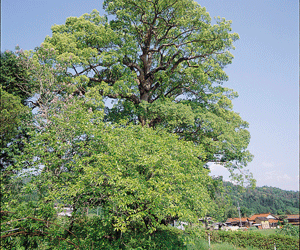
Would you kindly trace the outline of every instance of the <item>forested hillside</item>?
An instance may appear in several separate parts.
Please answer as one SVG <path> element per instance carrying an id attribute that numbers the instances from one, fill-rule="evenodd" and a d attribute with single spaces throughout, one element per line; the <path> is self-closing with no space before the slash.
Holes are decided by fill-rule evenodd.
<path id="1" fill-rule="evenodd" d="M 248 216 L 255 213 L 266 213 L 270 212 L 274 214 L 299 214 L 299 191 L 288 191 L 284 190 L 274 187 L 262 186 L 264 187 L 257 187 L 254 189 L 249 188 L 243 189 L 228 182 L 224 182 L 225 192 L 231 199 L 233 205 L 230 210 L 234 211 L 233 206 L 237 207 L 237 203 L 238 201 L 241 209 L 242 216 Z M 230 216 L 232 212 L 228 211 Z"/>

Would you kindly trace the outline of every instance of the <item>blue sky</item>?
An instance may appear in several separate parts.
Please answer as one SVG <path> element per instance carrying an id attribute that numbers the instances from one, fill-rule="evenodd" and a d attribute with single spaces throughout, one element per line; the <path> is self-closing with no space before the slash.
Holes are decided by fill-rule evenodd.
<path id="1" fill-rule="evenodd" d="M 299 65 L 299 4 L 297 0 L 253 0 L 249 1 L 233 0 L 198 0 L 198 4 L 205 7 L 212 17 L 220 16 L 232 21 L 233 32 L 237 32 L 240 36 L 240 40 L 235 43 L 236 49 L 233 53 L 235 57 L 232 64 L 227 67 L 226 71 L 229 76 L 229 80 L 225 85 L 233 89 L 239 93 L 239 97 L 234 102 L 234 110 L 240 114 L 250 125 L 251 140 L 249 149 L 255 157 L 248 167 L 257 181 L 258 186 L 264 185 L 277 187 L 287 190 L 299 190 Z M 51 26 L 55 24 L 63 24 L 68 16 L 78 16 L 96 9 L 104 14 L 101 0 L 2 0 L 1 5 L 1 51 L 14 49 L 17 44 L 24 50 L 28 50 L 40 45 L 47 35 L 51 36 Z M 219 166 L 212 166 L 212 174 L 216 175 L 220 174 L 227 178 L 227 173 Z"/>

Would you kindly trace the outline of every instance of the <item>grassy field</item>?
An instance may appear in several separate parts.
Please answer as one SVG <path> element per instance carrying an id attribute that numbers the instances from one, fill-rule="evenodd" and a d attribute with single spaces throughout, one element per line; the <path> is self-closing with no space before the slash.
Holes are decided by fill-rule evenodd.
<path id="1" fill-rule="evenodd" d="M 246 248 L 243 248 L 234 246 L 228 243 L 211 243 L 210 248 L 207 241 L 204 240 L 197 243 L 199 244 L 196 245 L 191 245 L 186 249 L 197 250 L 195 249 L 208 250 L 260 250 L 257 248 L 250 247 Z"/>
<path id="2" fill-rule="evenodd" d="M 255 232 L 259 233 L 263 235 L 269 235 L 276 234 L 276 229 L 266 229 L 262 230 L 256 230 Z"/>
<path id="3" fill-rule="evenodd" d="M 251 249 L 256 250 L 261 249 L 257 246 L 262 246 L 262 248 L 266 248 L 271 249 L 275 240 L 279 247 L 278 249 L 299 249 L 299 238 L 296 236 L 287 235 L 279 234 L 276 229 L 265 229 L 263 230 L 251 230 L 243 232 L 244 231 L 237 232 L 227 233 L 221 233 L 219 236 L 223 237 L 222 240 L 218 239 L 218 234 L 214 236 L 219 240 L 213 242 L 218 242 L 222 241 L 222 243 L 212 243 L 210 250 L 219 249 L 217 250 L 228 249 L 239 250 L 246 249 L 250 250 Z M 226 243 L 227 239 L 231 239 L 234 234 L 236 234 L 236 240 L 228 240 L 229 243 Z M 234 246 L 235 245 L 250 246 L 246 248 Z M 210 249 L 205 247 L 199 249 Z M 255 246 L 257 247 L 252 247 L 252 245 Z M 298 245 L 297 243 L 298 240 Z"/>
<path id="4" fill-rule="evenodd" d="M 227 243 L 222 243 L 218 244 L 212 244 L 210 249 L 213 250 L 232 250 L 230 249 L 235 250 L 260 250 L 257 248 L 250 247 L 246 248 L 242 248 L 236 247 Z"/>

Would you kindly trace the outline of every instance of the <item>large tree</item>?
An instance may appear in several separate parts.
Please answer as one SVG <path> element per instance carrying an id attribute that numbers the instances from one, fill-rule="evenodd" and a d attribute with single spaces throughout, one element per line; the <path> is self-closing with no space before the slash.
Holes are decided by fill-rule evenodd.
<path id="1" fill-rule="evenodd" d="M 79 237 L 78 246 L 88 246 L 106 241 L 122 240 L 122 233 L 144 232 L 148 235 L 176 218 L 183 221 L 195 221 L 206 214 L 213 198 L 217 183 L 211 178 L 204 164 L 210 162 L 226 164 L 230 171 L 241 170 L 253 156 L 247 151 L 250 135 L 246 129 L 248 125 L 232 108 L 231 99 L 238 95 L 222 85 L 228 78 L 223 70 L 226 65 L 230 64 L 233 57 L 230 52 L 238 35 L 231 32 L 230 22 L 219 18 L 213 26 L 206 10 L 192 0 L 178 1 L 154 0 L 126 1 L 104 1 L 104 8 L 112 17 L 110 21 L 95 11 L 78 18 L 70 16 L 65 24 L 52 26 L 53 37 L 47 37 L 42 45 L 33 51 L 19 54 L 19 58 L 29 73 L 28 80 L 36 94 L 30 103 L 38 108 L 35 117 L 35 131 L 31 133 L 31 140 L 20 157 L 17 166 L 9 166 L 7 170 L 17 169 L 13 181 L 24 180 L 28 181 L 17 195 L 8 192 L 8 197 L 2 204 L 13 216 L 6 212 L 5 223 L 10 219 L 25 218 L 23 210 L 26 206 L 27 222 L 13 220 L 15 227 L 25 229 L 15 234 L 37 236 L 50 236 L 50 241 L 63 240 L 72 247 Z M 52 203 L 71 204 L 74 209 L 72 218 L 63 221 L 65 230 L 56 231 L 54 224 L 58 221 Z M 103 218 L 85 218 L 86 208 L 102 207 Z M 107 103 L 112 99 L 115 105 L 103 107 L 102 96 Z M 4 236 L 8 244 L 10 233 Z M 85 227 L 82 222 L 86 220 L 89 226 Z M 32 219 L 38 221 L 33 227 Z M 43 244 L 33 241 L 35 245 Z"/>
<path id="2" fill-rule="evenodd" d="M 78 17 L 69 17 L 64 25 L 56 25 L 52 27 L 53 37 L 47 37 L 37 52 L 45 57 L 48 61 L 66 70 L 60 77 L 74 86 L 78 95 L 84 94 L 88 86 L 100 86 L 100 92 L 103 96 L 114 100 L 114 106 L 106 110 L 106 121 L 117 122 L 124 119 L 150 127 L 163 127 L 172 133 L 176 133 L 183 139 L 193 141 L 204 146 L 207 153 L 206 162 L 214 162 L 225 164 L 231 172 L 236 169 L 241 170 L 253 158 L 247 149 L 251 134 L 246 130 L 248 123 L 242 120 L 240 116 L 232 110 L 232 98 L 237 97 L 237 93 L 223 86 L 223 82 L 229 79 L 224 71 L 225 66 L 232 62 L 233 57 L 229 50 L 234 49 L 233 42 L 238 39 L 238 35 L 231 32 L 231 22 L 220 18 L 216 20 L 216 24 L 212 25 L 210 16 L 205 9 L 195 2 L 190 0 L 178 1 L 167 1 L 163 0 L 143 1 L 104 1 L 104 8 L 112 17 L 110 22 L 106 17 L 101 17 L 97 11 Z"/>

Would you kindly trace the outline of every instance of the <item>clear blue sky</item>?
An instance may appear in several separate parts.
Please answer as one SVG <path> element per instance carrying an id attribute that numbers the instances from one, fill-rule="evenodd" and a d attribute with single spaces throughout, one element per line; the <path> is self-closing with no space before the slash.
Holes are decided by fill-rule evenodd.
<path id="1" fill-rule="evenodd" d="M 229 76 L 229 81 L 225 84 L 238 92 L 240 96 L 234 102 L 234 110 L 240 114 L 242 118 L 250 123 L 251 142 L 248 149 L 255 155 L 254 161 L 249 164 L 249 168 L 253 173 L 259 187 L 264 185 L 277 187 L 287 190 L 299 190 L 299 53 L 299 7 L 298 0 L 220 0 L 216 1 L 206 0 L 198 0 L 199 5 L 204 6 L 212 17 L 219 16 L 233 21 L 232 29 L 240 35 L 240 40 L 235 43 L 236 49 L 233 53 L 235 57 L 233 64 L 227 67 L 226 71 Z M 1 0 L 1 51 L 14 49 L 17 44 L 24 50 L 33 49 L 41 44 L 46 36 L 52 34 L 50 29 L 53 24 L 63 24 L 68 16 L 78 16 L 96 9 L 103 14 L 102 1 L 96 0 Z M 214 165 L 212 173 L 216 175 L 221 174 L 226 176 L 226 172 L 220 167 Z"/>

